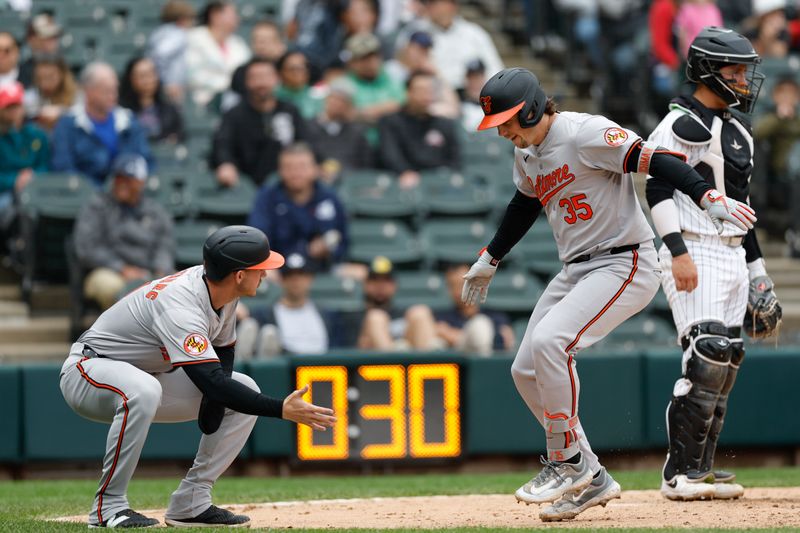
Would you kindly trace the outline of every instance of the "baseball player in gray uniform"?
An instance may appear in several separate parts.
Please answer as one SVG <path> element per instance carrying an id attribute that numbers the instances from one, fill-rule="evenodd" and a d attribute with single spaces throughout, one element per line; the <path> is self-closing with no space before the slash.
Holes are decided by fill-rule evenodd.
<path id="1" fill-rule="evenodd" d="M 715 451 L 726 412 L 728 398 L 745 354 L 741 333 L 749 298 L 757 305 L 763 305 L 774 324 L 780 321 L 781 311 L 768 276 L 754 230 L 726 222 L 719 223 L 711 219 L 685 194 L 663 180 L 653 177 L 647 181 L 647 197 L 655 227 L 664 242 L 658 254 L 664 271 L 662 284 L 670 304 L 683 353 L 681 377 L 676 381 L 667 411 L 669 450 L 662 477 L 661 492 L 666 498 L 680 500 L 713 498 L 727 499 L 740 497 L 745 490 L 734 481 L 734 474 L 713 468 Z M 749 202 L 749 183 L 753 165 L 753 139 L 749 124 L 743 116 L 731 114 L 731 108 L 748 114 L 756 100 L 763 77 L 756 68 L 760 59 L 748 40 L 736 32 L 721 28 L 709 27 L 702 30 L 690 45 L 686 77 L 697 84 L 693 95 L 677 97 L 670 105 L 670 111 L 649 137 L 650 142 L 686 154 L 689 163 L 712 185 L 740 202 Z M 752 336 L 752 328 L 744 328 Z"/>
<path id="2" fill-rule="evenodd" d="M 643 172 L 663 177 L 698 203 L 702 202 L 713 218 L 738 222 L 735 202 L 729 203 L 680 158 L 664 149 L 645 151 L 641 137 L 601 116 L 556 111 L 553 101 L 547 98 L 532 72 L 514 67 L 500 72 L 485 83 L 480 98 L 485 117 L 478 129 L 494 128 L 515 145 L 514 182 L 518 188 L 492 241 L 466 275 L 462 298 L 469 303 L 483 302 L 498 263 L 525 234 L 543 209 L 552 227 L 564 267 L 549 284 L 534 309 L 511 371 L 517 390 L 546 432 L 547 457 L 540 458 L 544 466 L 539 474 L 515 492 L 517 500 L 529 503 L 553 503 L 540 510 L 542 520 L 572 519 L 585 509 L 619 497 L 620 487 L 602 467 L 589 444 L 578 417 L 580 384 L 576 370 L 576 353 L 607 336 L 617 326 L 646 306 L 660 286 L 660 272 L 651 230 L 638 203 L 630 172 Z M 719 202 L 703 200 L 712 192 Z"/>
<path id="3" fill-rule="evenodd" d="M 203 247 L 204 263 L 144 285 L 111 306 L 73 345 L 61 371 L 60 388 L 67 403 L 77 414 L 94 421 L 110 423 L 101 478 L 89 519 L 89 527 L 150 527 L 159 522 L 130 509 L 126 493 L 152 422 L 172 423 L 197 419 L 203 434 L 194 463 L 171 497 L 165 519 L 168 526 L 246 526 L 250 518 L 216 507 L 211 502 L 211 488 L 218 477 L 229 467 L 246 442 L 258 416 L 282 418 L 323 430 L 335 422 L 332 410 L 306 403 L 302 398 L 308 387 L 294 392 L 282 400 L 263 395 L 249 376 L 232 371 L 235 336 L 235 310 L 239 296 L 253 296 L 268 270 L 281 267 L 284 257 L 270 250 L 267 237 L 260 230 L 246 226 L 228 226 L 210 235 Z"/>

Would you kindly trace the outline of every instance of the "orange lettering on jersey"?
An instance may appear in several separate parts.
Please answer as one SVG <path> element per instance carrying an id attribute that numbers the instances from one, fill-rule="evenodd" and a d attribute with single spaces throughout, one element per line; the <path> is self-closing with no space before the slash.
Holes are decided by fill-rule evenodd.
<path id="1" fill-rule="evenodd" d="M 571 173 L 567 164 L 555 169 L 546 175 L 537 175 L 535 185 L 531 184 L 542 205 L 546 205 L 550 198 L 568 184 L 575 180 L 575 174 Z M 530 184 L 532 178 L 528 177 Z"/>
<path id="2" fill-rule="evenodd" d="M 176 273 L 166 277 L 159 280 L 156 285 L 152 287 L 150 291 L 145 294 L 145 298 L 149 300 L 155 300 L 158 296 L 160 291 L 167 287 L 169 283 L 173 281 L 178 278 L 186 272 L 186 270 L 183 270 Z"/>

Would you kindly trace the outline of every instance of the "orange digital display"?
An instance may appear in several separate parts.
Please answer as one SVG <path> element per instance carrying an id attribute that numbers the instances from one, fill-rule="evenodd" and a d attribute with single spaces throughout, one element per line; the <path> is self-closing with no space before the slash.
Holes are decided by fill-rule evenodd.
<path id="1" fill-rule="evenodd" d="M 300 366 L 296 368 L 296 384 L 299 389 L 309 383 L 311 390 L 303 399 L 334 409 L 338 419 L 334 428 L 325 433 L 313 432 L 308 426 L 297 426 L 297 458 L 303 461 L 436 459 L 458 457 L 462 454 L 461 429 L 460 369 L 457 363 L 423 363 L 410 365 L 388 364 L 341 366 Z M 322 392 L 314 396 L 315 387 Z"/>

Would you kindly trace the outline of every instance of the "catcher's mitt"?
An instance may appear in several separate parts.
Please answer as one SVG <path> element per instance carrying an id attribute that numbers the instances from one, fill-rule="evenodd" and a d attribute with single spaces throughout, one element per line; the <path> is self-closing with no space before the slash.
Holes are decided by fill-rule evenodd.
<path id="1" fill-rule="evenodd" d="M 773 290 L 774 284 L 768 276 L 757 276 L 750 281 L 748 304 L 744 320 L 744 330 L 751 338 L 759 339 L 772 336 L 780 325 L 782 316 L 782 309 Z"/>

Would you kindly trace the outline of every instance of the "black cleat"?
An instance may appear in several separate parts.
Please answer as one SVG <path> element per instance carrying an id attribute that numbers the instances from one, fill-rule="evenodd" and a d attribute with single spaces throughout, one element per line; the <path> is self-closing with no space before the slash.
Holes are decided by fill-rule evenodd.
<path id="1" fill-rule="evenodd" d="M 89 528 L 144 528 L 156 526 L 160 522 L 156 519 L 147 517 L 130 509 L 125 509 L 117 513 L 103 522 L 96 524 L 89 524 Z"/>
<path id="2" fill-rule="evenodd" d="M 179 519 L 165 518 L 166 525 L 175 527 L 250 527 L 250 518 L 245 515 L 237 515 L 225 509 L 220 508 L 212 504 L 209 508 L 194 518 Z"/>

